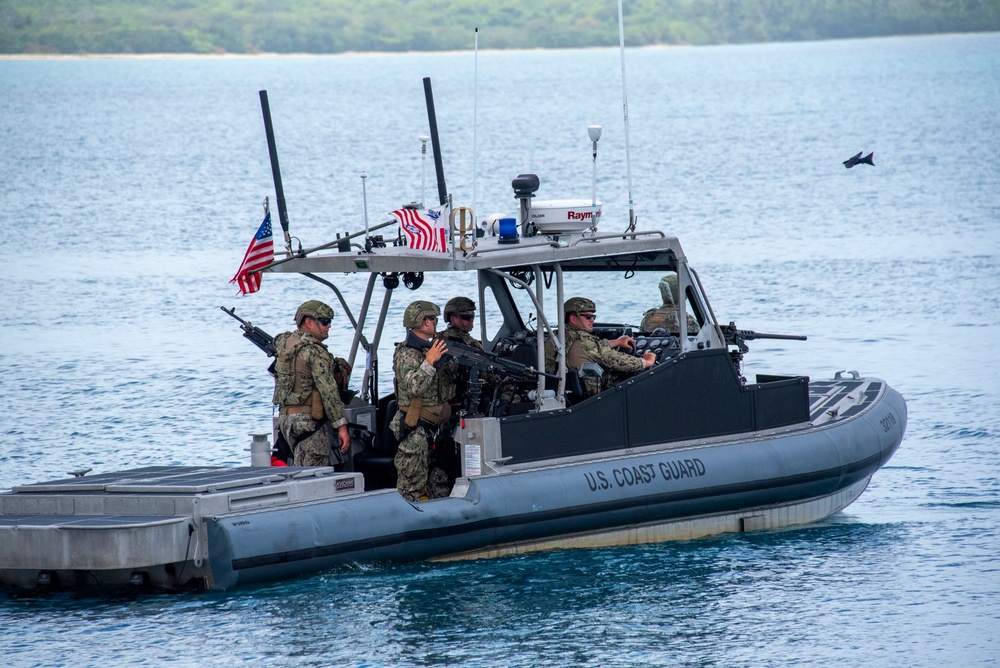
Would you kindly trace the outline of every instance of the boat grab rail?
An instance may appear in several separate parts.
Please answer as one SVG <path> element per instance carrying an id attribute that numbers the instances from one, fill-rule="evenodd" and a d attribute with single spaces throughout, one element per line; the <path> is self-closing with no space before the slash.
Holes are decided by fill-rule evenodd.
<path id="1" fill-rule="evenodd" d="M 635 238 L 641 236 L 657 236 L 660 238 L 666 238 L 667 236 L 664 232 L 657 230 L 648 230 L 629 233 L 611 233 L 589 237 L 584 237 L 576 240 L 568 246 L 572 247 L 584 242 L 593 242 L 605 239 L 622 239 Z M 479 256 L 489 253 L 508 251 L 510 247 L 502 246 L 492 248 L 476 249 L 467 254 L 471 257 Z M 560 248 L 565 247 L 558 241 L 550 240 L 549 242 L 536 245 L 532 247 L 541 247 L 546 246 L 554 248 Z"/>
<path id="2" fill-rule="evenodd" d="M 578 239 L 571 244 L 571 248 L 583 242 L 592 242 L 604 239 L 623 239 L 634 238 L 640 236 L 658 236 L 661 238 L 667 238 L 664 232 L 656 230 L 641 231 L 628 233 L 611 233 Z"/>
<path id="3" fill-rule="evenodd" d="M 509 252 L 510 248 L 509 246 L 500 246 L 492 248 L 477 249 L 467 253 L 471 257 L 476 257 L 487 253 L 502 252 Z M 546 243 L 536 244 L 532 246 L 533 248 L 540 247 L 546 247 L 559 248 L 561 247 L 559 243 L 555 241 L 550 241 Z"/>

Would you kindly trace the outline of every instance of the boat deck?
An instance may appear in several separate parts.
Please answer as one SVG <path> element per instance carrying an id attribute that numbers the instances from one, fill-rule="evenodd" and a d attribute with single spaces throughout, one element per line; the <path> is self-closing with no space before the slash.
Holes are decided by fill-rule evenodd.
<path id="1" fill-rule="evenodd" d="M 825 380 L 821 381 L 811 380 L 809 384 L 810 421 L 814 426 L 832 421 L 847 418 L 862 412 L 876 400 L 883 390 L 884 384 L 881 380 L 860 378 L 853 372 L 849 372 L 855 376 L 851 379 L 837 378 L 833 380 Z"/>
<path id="2" fill-rule="evenodd" d="M 201 518 L 304 502 L 328 500 L 355 495 L 364 491 L 363 477 L 358 473 L 338 473 L 329 467 L 308 468 L 196 467 L 156 466 L 18 486 L 0 496 L 0 561 L 5 568 L 38 570 L 127 569 L 197 558 L 204 536 L 198 537 L 202 524 Z"/>

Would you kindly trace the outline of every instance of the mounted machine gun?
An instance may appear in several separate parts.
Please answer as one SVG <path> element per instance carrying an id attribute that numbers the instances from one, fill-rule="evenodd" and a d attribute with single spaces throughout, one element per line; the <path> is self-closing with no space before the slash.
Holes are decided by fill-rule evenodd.
<path id="1" fill-rule="evenodd" d="M 749 348 L 746 344 L 746 341 L 761 339 L 796 340 L 808 340 L 805 335 L 794 335 L 759 333 L 752 330 L 737 329 L 735 322 L 731 321 L 728 325 L 720 327 L 727 345 L 736 346 L 737 350 L 730 350 L 730 355 L 742 380 L 746 382 L 742 375 L 741 364 L 745 353 L 749 352 Z"/>

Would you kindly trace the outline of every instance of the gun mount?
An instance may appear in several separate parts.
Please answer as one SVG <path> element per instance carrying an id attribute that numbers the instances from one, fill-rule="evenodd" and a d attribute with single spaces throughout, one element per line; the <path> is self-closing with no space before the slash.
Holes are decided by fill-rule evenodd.
<path id="1" fill-rule="evenodd" d="M 750 330 L 738 329 L 732 320 L 728 325 L 722 326 L 721 330 L 727 345 L 736 346 L 736 350 L 730 350 L 730 355 L 744 384 L 746 380 L 742 376 L 741 364 L 744 354 L 750 351 L 745 341 L 760 339 L 795 340 L 808 340 L 805 335 L 794 335 L 761 333 Z"/>

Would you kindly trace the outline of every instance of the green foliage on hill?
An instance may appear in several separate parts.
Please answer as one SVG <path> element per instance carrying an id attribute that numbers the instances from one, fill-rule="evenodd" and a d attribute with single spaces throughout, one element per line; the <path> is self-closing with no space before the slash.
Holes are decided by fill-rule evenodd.
<path id="1" fill-rule="evenodd" d="M 388 51 L 469 49 L 474 28 L 480 28 L 480 48 L 549 48 L 615 45 L 618 41 L 616 0 L 311 0 L 0 0 L 0 54 L 146 53 L 212 53 Z M 887 35 L 1000 30 L 999 0 L 624 0 L 626 38 L 628 45 L 729 43 L 823 39 Z"/>

